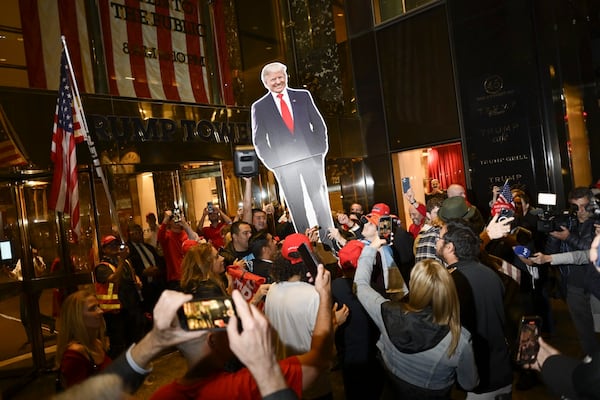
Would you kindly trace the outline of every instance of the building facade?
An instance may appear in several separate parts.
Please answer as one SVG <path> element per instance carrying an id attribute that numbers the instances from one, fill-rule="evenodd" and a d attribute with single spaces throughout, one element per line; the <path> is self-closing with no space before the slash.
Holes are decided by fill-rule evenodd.
<path id="1" fill-rule="evenodd" d="M 209 200 L 233 215 L 241 198 L 241 183 L 233 172 L 232 157 L 236 146 L 251 143 L 249 105 L 265 92 L 258 74 L 265 63 L 276 60 L 287 63 L 291 86 L 309 89 L 327 123 L 330 142 L 326 172 L 333 211 L 339 211 L 358 201 L 366 208 L 377 202 L 387 202 L 407 224 L 399 179 L 407 176 L 421 201 L 434 178 L 445 184 L 464 183 L 472 202 L 485 209 L 493 186 L 508 182 L 525 185 L 534 200 L 539 192 L 557 193 L 558 207 L 565 206 L 565 194 L 572 186 L 589 185 L 600 177 L 600 162 L 592 156 L 598 140 L 600 60 L 600 9 L 596 1 L 530 0 L 435 1 L 333 0 L 320 1 L 270 0 L 251 2 L 240 0 L 113 0 L 9 0 L 0 25 L 0 98 L 2 130 L 0 136 L 5 152 L 0 170 L 0 239 L 8 243 L 11 255 L 2 261 L 10 269 L 18 259 L 23 259 L 23 281 L 4 279 L 0 284 L 3 305 L 12 310 L 22 293 L 31 319 L 33 367 L 42 370 L 47 364 L 43 349 L 49 338 L 39 318 L 54 290 L 68 290 L 88 281 L 97 257 L 98 238 L 120 226 L 124 232 L 130 223 L 144 224 L 144 216 L 178 206 L 194 224 Z M 82 237 L 75 244 L 69 231 L 68 216 L 60 217 L 46 206 L 52 175 L 50 146 L 58 84 L 62 33 L 69 47 L 89 129 L 117 212 L 111 215 L 108 199 L 95 171 L 87 144 L 78 144 Z M 272 175 L 263 169 L 252 185 L 255 204 L 282 202 Z M 73 264 L 36 277 L 28 250 L 36 246 L 47 263 Z M 8 361 L 22 353 L 17 339 L 7 345 L 2 358 Z"/>

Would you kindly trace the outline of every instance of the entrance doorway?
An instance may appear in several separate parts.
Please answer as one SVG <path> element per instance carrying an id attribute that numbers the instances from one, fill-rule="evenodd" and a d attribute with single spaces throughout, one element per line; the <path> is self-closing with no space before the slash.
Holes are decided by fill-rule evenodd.
<path id="1" fill-rule="evenodd" d="M 408 177 L 417 201 L 425 205 L 427 196 L 432 192 L 432 180 L 438 180 L 439 188 L 444 191 L 453 183 L 461 184 L 464 188 L 466 186 L 462 147 L 460 143 L 450 143 L 431 147 L 408 150 L 394 154 L 392 158 L 395 184 L 398 189 L 396 194 L 399 216 L 407 229 L 411 222 L 408 217 L 409 203 L 403 198 L 401 178 Z"/>

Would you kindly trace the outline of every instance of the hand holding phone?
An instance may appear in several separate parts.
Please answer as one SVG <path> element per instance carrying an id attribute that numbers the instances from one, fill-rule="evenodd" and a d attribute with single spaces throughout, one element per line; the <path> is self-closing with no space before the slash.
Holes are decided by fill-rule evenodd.
<path id="1" fill-rule="evenodd" d="M 515 215 L 513 210 L 508 208 L 502 208 L 499 213 L 500 215 L 498 219 L 498 221 L 503 221 Z"/>
<path id="2" fill-rule="evenodd" d="M 523 316 L 520 323 L 519 332 L 517 340 L 516 359 L 517 364 L 521 365 L 535 363 L 539 349 L 539 344 L 538 339 L 540 334 L 541 320 L 540 316 Z"/>
<path id="3" fill-rule="evenodd" d="M 299 252 L 303 262 L 307 268 L 308 272 L 312 275 L 313 280 L 316 279 L 319 261 L 313 253 L 304 242 L 298 248 L 298 252 Z"/>
<path id="4" fill-rule="evenodd" d="M 411 188 L 410 179 L 409 177 L 404 177 L 401 179 L 402 183 L 402 187 L 403 193 L 407 193 L 410 188 Z"/>
<path id="5" fill-rule="evenodd" d="M 230 317 L 235 315 L 235 309 L 231 298 L 225 297 L 218 297 L 216 298 L 210 298 L 194 299 L 183 304 L 179 309 L 177 313 L 180 324 L 183 329 L 188 331 L 201 330 L 219 330 L 226 329 Z"/>
<path id="6" fill-rule="evenodd" d="M 388 240 L 392 234 L 393 229 L 392 228 L 392 217 L 388 215 L 385 215 L 380 217 L 378 225 L 378 233 L 380 238 Z"/>

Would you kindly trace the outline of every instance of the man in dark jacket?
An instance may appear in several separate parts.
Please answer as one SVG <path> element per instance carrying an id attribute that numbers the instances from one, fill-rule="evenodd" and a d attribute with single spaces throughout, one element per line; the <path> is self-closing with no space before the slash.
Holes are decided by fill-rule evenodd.
<path id="1" fill-rule="evenodd" d="M 512 374 L 509 349 L 504 335 L 505 323 L 505 316 L 503 300 L 504 286 L 498 274 L 478 261 L 480 242 L 478 235 L 466 224 L 455 220 L 447 223 L 442 229 L 436 245 L 438 256 L 446 262 L 457 287 L 461 308 L 461 324 L 471 332 L 475 357 L 481 383 L 472 391 L 478 395 L 492 399 L 509 398 L 512 391 Z"/>
<path id="2" fill-rule="evenodd" d="M 143 231 L 141 225 L 135 224 L 129 227 L 128 232 L 129 240 L 127 243 L 130 253 L 128 258 L 136 274 L 141 280 L 142 305 L 144 312 L 151 314 L 154 307 L 166 285 L 166 274 L 165 270 L 164 259 L 159 256 L 155 248 L 151 245 L 143 242 Z"/>
<path id="3" fill-rule="evenodd" d="M 220 255 L 224 257 L 224 262 L 226 266 L 232 265 L 239 260 L 245 260 L 245 264 L 244 266 L 247 270 L 252 271 L 252 263 L 254 256 L 250 248 L 249 244 L 252 233 L 252 227 L 248 222 L 238 221 L 232 224 L 230 232 L 231 234 L 231 241 L 223 248 L 219 252 Z"/>
<path id="4" fill-rule="evenodd" d="M 600 344 L 595 334 L 592 314 L 590 304 L 590 293 L 599 290 L 588 286 L 591 275 L 597 273 L 591 264 L 581 265 L 564 264 L 558 266 L 562 277 L 562 286 L 568 307 L 583 350 L 588 355 L 600 351 Z M 598 221 L 593 216 L 593 205 L 595 200 L 590 190 L 584 187 L 579 187 L 572 190 L 569 194 L 569 202 L 575 215 L 570 215 L 561 226 L 561 231 L 550 232 L 545 250 L 545 254 L 552 254 L 568 252 L 576 250 L 589 250 L 595 233 L 594 223 Z"/>

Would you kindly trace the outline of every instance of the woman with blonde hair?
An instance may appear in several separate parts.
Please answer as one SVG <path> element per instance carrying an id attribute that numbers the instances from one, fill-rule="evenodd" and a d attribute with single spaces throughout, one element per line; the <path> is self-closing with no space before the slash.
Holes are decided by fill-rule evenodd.
<path id="1" fill-rule="evenodd" d="M 468 390 L 476 386 L 479 380 L 472 347 L 470 333 L 460 325 L 460 311 L 457 291 L 450 273 L 438 262 L 431 259 L 423 260 L 415 265 L 410 276 L 410 290 L 407 302 L 390 301 L 382 296 L 370 286 L 370 279 L 377 250 L 387 242 L 377 237 L 370 245 L 364 247 L 358 262 L 358 267 L 355 278 L 358 299 L 380 330 L 381 335 L 377 345 L 386 376 L 383 398 L 422 399 L 450 399 L 452 386 L 457 380 L 463 389 Z"/>
<path id="2" fill-rule="evenodd" d="M 184 292 L 193 294 L 197 297 L 202 297 L 206 298 L 210 297 L 227 296 L 227 291 L 222 277 L 225 271 L 224 259 L 212 245 L 208 243 L 199 243 L 190 248 L 185 255 L 182 262 L 182 275 L 180 283 L 181 287 Z"/>
<path id="3" fill-rule="evenodd" d="M 108 341 L 105 335 L 106 325 L 97 299 L 94 293 L 86 290 L 80 290 L 68 296 L 62 304 L 57 342 L 56 363 L 59 370 L 57 384 L 63 388 L 69 387 L 84 380 L 102 370 L 110 364 L 111 360 L 106 352 L 108 348 Z"/>

